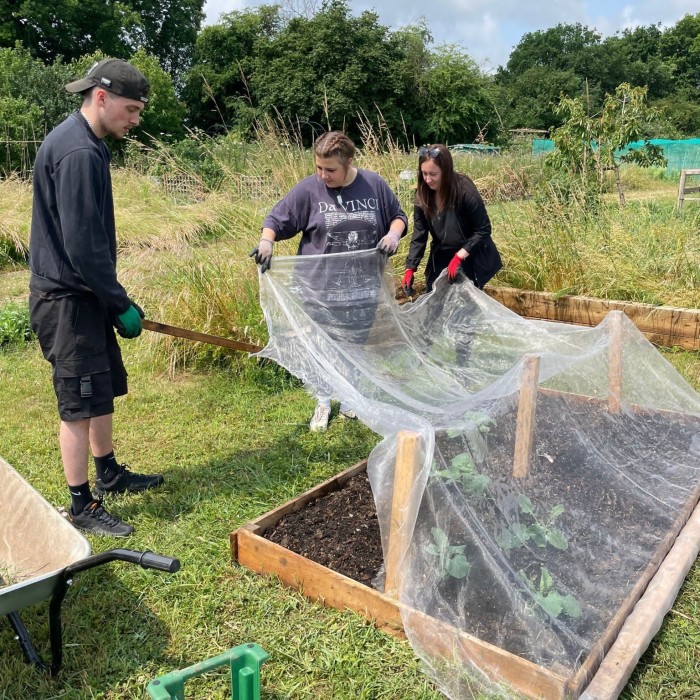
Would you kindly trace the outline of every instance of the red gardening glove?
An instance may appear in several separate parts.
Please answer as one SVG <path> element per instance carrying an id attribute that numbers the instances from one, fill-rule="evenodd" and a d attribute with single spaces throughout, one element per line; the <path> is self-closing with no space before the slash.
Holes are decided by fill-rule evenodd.
<path id="1" fill-rule="evenodd" d="M 463 260 L 456 253 L 450 262 L 448 266 L 448 278 L 451 282 L 455 281 L 458 271 Z"/>
<path id="2" fill-rule="evenodd" d="M 413 285 L 414 270 L 409 268 L 410 269 L 406 269 L 402 282 L 402 286 L 404 293 L 408 296 L 415 296 L 415 291 Z"/>

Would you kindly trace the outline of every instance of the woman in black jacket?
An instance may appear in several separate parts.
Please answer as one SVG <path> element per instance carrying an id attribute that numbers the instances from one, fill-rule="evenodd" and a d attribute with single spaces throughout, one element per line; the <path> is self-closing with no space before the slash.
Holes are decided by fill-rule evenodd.
<path id="1" fill-rule="evenodd" d="M 413 277 L 424 255 L 429 233 L 431 237 L 430 253 L 426 267 L 426 290 L 431 292 L 433 284 L 442 271 L 447 268 L 449 281 L 455 281 L 460 269 L 478 288 L 482 288 L 498 271 L 502 266 L 501 258 L 491 236 L 491 224 L 483 201 L 474 183 L 468 176 L 455 172 L 452 157 L 447 147 L 441 144 L 419 149 L 418 183 L 414 208 L 414 227 L 403 279 L 403 289 L 407 295 L 413 296 Z"/>

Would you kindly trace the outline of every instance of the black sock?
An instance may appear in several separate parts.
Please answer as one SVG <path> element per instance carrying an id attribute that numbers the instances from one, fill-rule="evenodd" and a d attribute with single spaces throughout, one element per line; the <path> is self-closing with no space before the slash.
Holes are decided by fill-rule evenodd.
<path id="1" fill-rule="evenodd" d="M 71 510 L 74 515 L 78 515 L 83 512 L 86 506 L 94 500 L 88 482 L 77 486 L 68 486 L 71 497 Z"/>
<path id="2" fill-rule="evenodd" d="M 96 476 L 104 483 L 110 482 L 119 474 L 119 466 L 114 455 L 113 451 L 106 455 L 101 457 L 94 457 L 94 461 L 96 469 Z"/>

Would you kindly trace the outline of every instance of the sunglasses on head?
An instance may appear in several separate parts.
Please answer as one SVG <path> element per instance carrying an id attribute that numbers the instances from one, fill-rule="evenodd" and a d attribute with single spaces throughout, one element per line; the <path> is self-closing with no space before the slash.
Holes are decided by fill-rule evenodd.
<path id="1" fill-rule="evenodd" d="M 429 149 L 425 147 L 421 147 L 418 151 L 419 157 L 427 157 L 434 158 L 438 157 L 440 153 L 440 149 L 436 147 Z"/>

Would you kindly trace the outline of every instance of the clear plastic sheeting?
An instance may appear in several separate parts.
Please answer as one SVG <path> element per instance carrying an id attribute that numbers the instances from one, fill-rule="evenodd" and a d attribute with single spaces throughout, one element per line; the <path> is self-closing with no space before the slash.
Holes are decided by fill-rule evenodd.
<path id="1" fill-rule="evenodd" d="M 380 522 L 385 559 L 390 547 L 392 506 L 398 434 L 404 430 L 419 434 L 418 470 L 400 514 L 404 519 L 397 586 L 407 636 L 441 690 L 450 698 L 577 697 L 589 681 L 623 621 L 672 544 L 697 501 L 700 476 L 700 397 L 622 313 L 612 313 L 596 328 L 522 319 L 465 280 L 451 285 L 443 273 L 432 292 L 411 304 L 398 305 L 384 255 L 373 250 L 322 256 L 276 257 L 271 270 L 261 277 L 261 299 L 271 339 L 261 355 L 272 359 L 309 385 L 348 404 L 364 423 L 383 438 L 368 458 L 368 470 Z"/>

